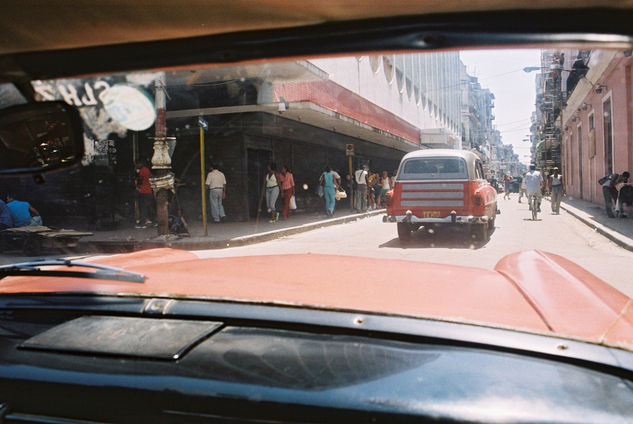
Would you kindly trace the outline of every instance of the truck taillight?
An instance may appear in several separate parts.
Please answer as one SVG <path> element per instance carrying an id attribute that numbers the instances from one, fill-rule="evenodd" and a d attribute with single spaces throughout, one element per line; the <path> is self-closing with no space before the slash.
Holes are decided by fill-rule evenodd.
<path id="1" fill-rule="evenodd" d="M 477 206 L 481 206 L 483 204 L 483 200 L 481 196 L 482 195 L 476 194 L 478 195 L 475 195 L 473 200 L 475 205 Z"/>

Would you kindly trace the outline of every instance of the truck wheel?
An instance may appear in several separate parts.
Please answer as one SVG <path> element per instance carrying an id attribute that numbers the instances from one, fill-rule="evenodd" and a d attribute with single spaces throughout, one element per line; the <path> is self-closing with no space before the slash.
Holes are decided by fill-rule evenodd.
<path id="1" fill-rule="evenodd" d="M 412 233 L 413 229 L 412 225 L 407 223 L 397 223 L 397 228 L 398 236 L 401 241 L 409 241 L 411 238 Z"/>

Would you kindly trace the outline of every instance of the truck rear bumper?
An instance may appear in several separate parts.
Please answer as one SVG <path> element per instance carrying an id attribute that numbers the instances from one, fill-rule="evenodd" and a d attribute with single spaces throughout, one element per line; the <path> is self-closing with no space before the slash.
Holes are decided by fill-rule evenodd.
<path id="1" fill-rule="evenodd" d="M 458 215 L 454 212 L 445 217 L 439 218 L 421 218 L 414 215 L 409 211 L 404 215 L 383 215 L 383 222 L 388 223 L 398 222 L 399 223 L 426 224 L 481 224 L 488 223 L 491 219 L 487 216 L 471 216 L 473 215 L 466 216 Z"/>

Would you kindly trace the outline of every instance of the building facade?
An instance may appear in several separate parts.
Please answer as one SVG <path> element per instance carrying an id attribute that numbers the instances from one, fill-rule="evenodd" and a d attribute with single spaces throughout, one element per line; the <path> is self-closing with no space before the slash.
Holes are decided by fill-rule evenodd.
<path id="1" fill-rule="evenodd" d="M 599 204 L 604 203 L 601 189 L 597 180 L 606 174 L 614 172 L 619 173 L 633 170 L 633 76 L 631 72 L 633 61 L 630 52 L 612 51 L 575 51 L 565 52 L 578 64 L 583 63 L 581 76 L 576 79 L 562 114 L 563 129 L 562 138 L 562 166 L 568 194 Z M 569 72 L 570 77 L 575 72 Z"/>
<path id="2" fill-rule="evenodd" d="M 331 166 L 343 176 L 344 185 L 349 186 L 348 174 L 363 163 L 368 163 L 373 170 L 393 172 L 404 154 L 415 149 L 439 147 L 461 148 L 459 57 L 457 51 L 443 53 L 350 57 L 209 67 L 197 69 L 128 74 L 58 81 L 40 81 L 35 89 L 42 100 L 64 100 L 78 107 L 88 126 L 86 133 L 87 156 L 83 167 L 74 174 L 50 176 L 45 187 L 37 187 L 30 179 L 4 180 L 25 199 L 38 206 L 49 222 L 103 222 L 103 227 L 116 226 L 118 222 L 129 222 L 134 210 L 134 161 L 140 157 L 150 161 L 154 155 L 154 128 L 136 132 L 117 127 L 104 112 L 100 93 L 117 84 L 127 84 L 142 88 L 150 95 L 165 94 L 166 135 L 175 138 L 169 147 L 172 169 L 178 182 L 179 202 L 189 223 L 201 220 L 200 175 L 200 136 L 197 121 L 201 117 L 208 122 L 204 145 L 206 162 L 215 164 L 227 177 L 226 211 L 229 220 L 247 220 L 257 215 L 266 165 L 271 162 L 288 166 L 294 172 L 299 209 L 322 208 L 322 200 L 315 194 L 319 176 L 326 166 Z M 355 150 L 351 162 L 346 154 L 348 145 Z M 85 191 L 74 190 L 77 184 L 85 185 Z M 98 194 L 114 193 L 106 199 Z"/>

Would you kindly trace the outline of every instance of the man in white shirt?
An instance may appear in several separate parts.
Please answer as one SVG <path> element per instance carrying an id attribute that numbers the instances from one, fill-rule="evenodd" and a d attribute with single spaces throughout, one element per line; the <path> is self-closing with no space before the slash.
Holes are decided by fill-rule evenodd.
<path id="1" fill-rule="evenodd" d="M 367 179 L 368 175 L 368 165 L 363 165 L 360 169 L 356 170 L 354 175 L 357 189 L 356 190 L 356 195 L 354 201 L 355 210 L 358 212 L 366 212 L 367 208 L 367 191 L 368 183 Z"/>
<path id="2" fill-rule="evenodd" d="M 526 174 L 524 178 L 528 200 L 528 204 L 531 204 L 530 201 L 532 195 L 536 197 L 537 212 L 541 212 L 540 205 L 541 205 L 542 195 L 541 189 L 543 184 L 543 179 L 539 171 L 536 170 L 536 166 L 532 163 L 529 168 L 529 172 Z"/>
<path id="3" fill-rule="evenodd" d="M 218 223 L 226 217 L 225 212 L 221 201 L 226 198 L 226 180 L 225 175 L 212 164 L 210 167 L 210 171 L 207 176 L 205 183 L 206 186 L 209 190 L 209 198 L 211 206 L 211 212 L 214 222 Z"/>

